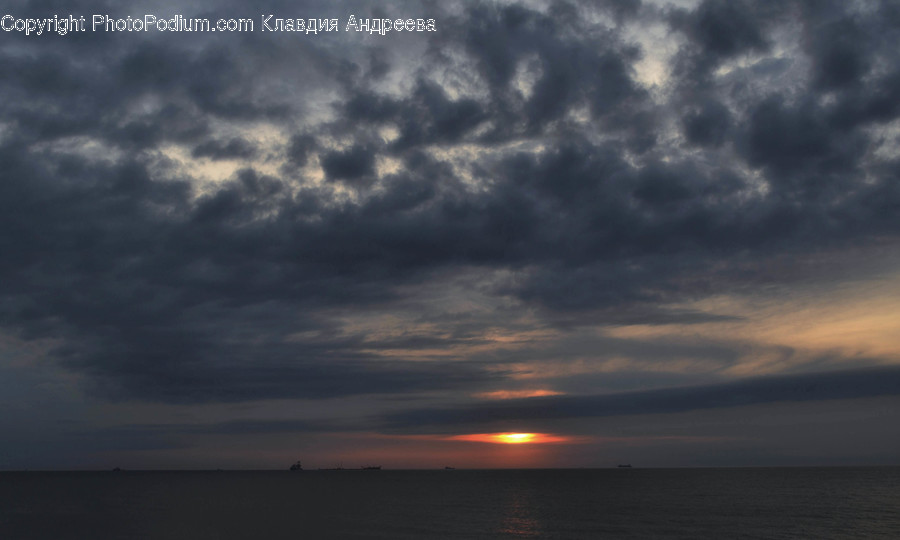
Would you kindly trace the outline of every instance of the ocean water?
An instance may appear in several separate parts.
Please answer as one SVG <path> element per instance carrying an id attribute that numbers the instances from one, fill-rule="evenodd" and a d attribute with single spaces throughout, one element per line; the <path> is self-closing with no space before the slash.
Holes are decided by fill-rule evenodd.
<path id="1" fill-rule="evenodd" d="M 711 539 L 756 538 L 765 539 L 900 538 L 900 468 L 809 468 L 534 470 L 155 472 L 0 472 L 0 539 L 311 539 L 482 539 L 509 538 L 592 539 L 615 538 Z"/>

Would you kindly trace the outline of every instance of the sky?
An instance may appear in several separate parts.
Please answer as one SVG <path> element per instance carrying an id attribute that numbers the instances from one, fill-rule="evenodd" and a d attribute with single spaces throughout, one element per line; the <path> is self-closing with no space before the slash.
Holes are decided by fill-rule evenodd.
<path id="1" fill-rule="evenodd" d="M 900 121 L 900 4 L 890 1 L 559 1 L 213 2 L 12 1 L 5 2 L 0 40 L 0 469 L 285 469 L 299 458 L 306 468 L 379 465 L 389 468 L 782 466 L 900 464 Z M 252 19 L 253 32 L 91 31 L 92 15 L 142 18 Z M 357 19 L 433 19 L 433 31 L 366 32 L 347 25 Z M 17 29 L 18 20 L 86 16 L 86 31 L 28 33 Z M 337 19 L 336 30 L 314 33 L 264 30 L 266 19 Z"/>

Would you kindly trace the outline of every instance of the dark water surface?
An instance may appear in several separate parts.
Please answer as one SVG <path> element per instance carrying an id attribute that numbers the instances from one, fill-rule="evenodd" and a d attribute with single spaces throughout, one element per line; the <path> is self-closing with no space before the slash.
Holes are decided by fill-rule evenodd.
<path id="1" fill-rule="evenodd" d="M 311 539 L 548 538 L 571 539 L 627 538 L 871 538 L 900 539 L 900 467 L 870 468 L 663 469 L 435 471 L 169 472 L 0 472 L 0 539 Z"/>

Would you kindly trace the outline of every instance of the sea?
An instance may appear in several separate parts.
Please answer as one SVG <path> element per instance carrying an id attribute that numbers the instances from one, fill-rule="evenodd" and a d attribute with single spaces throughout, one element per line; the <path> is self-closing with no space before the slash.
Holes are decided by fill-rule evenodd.
<path id="1" fill-rule="evenodd" d="M 15 539 L 218 539 L 565 539 L 752 539 L 900 539 L 900 467 L 835 468 L 767 468 L 500 470 L 184 471 L 0 472 L 0 539 Z"/>

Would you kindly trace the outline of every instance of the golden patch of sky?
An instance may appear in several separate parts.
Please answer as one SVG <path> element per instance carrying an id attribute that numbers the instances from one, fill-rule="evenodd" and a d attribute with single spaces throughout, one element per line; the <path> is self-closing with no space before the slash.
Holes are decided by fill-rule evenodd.
<path id="1" fill-rule="evenodd" d="M 751 376 L 789 371 L 802 368 L 804 364 L 824 362 L 835 367 L 853 367 L 859 363 L 900 363 L 900 324 L 896 315 L 900 312 L 900 271 L 870 280 L 830 285 L 798 294 L 788 294 L 780 290 L 764 296 L 721 295 L 687 303 L 683 307 L 704 312 L 733 315 L 740 319 L 685 325 L 636 325 L 611 328 L 607 331 L 610 336 L 629 339 L 653 339 L 690 340 L 716 342 L 726 335 L 729 342 L 747 344 L 741 359 L 724 372 L 730 375 Z"/>
<path id="2" fill-rule="evenodd" d="M 378 129 L 378 133 L 382 140 L 386 144 L 390 144 L 397 140 L 400 135 L 400 131 L 398 127 L 393 124 L 382 126 Z"/>
<path id="3" fill-rule="evenodd" d="M 193 157 L 191 147 L 171 143 L 160 146 L 160 154 L 171 162 L 179 173 L 190 180 L 197 196 L 207 195 L 215 192 L 224 183 L 232 179 L 237 171 L 250 167 L 262 174 L 280 176 L 279 166 L 282 164 L 271 156 L 272 149 L 284 144 L 285 136 L 281 129 L 268 123 L 259 123 L 238 128 L 231 126 L 218 126 L 215 131 L 219 139 L 226 141 L 238 135 L 260 150 L 260 155 L 252 158 L 234 158 L 214 160 L 206 157 Z"/>
<path id="4" fill-rule="evenodd" d="M 457 144 L 452 146 L 432 146 L 428 148 L 428 153 L 435 159 L 450 165 L 455 176 L 473 193 L 481 193 L 489 191 L 493 180 L 490 176 L 476 173 L 476 164 L 484 164 L 492 159 L 501 159 L 511 153 L 527 153 L 540 154 L 546 149 L 542 141 L 529 139 L 520 139 L 487 147 L 476 144 L 466 143 Z M 479 165 L 478 171 L 482 170 Z"/>
<path id="5" fill-rule="evenodd" d="M 655 100 L 660 101 L 665 97 L 668 91 L 671 61 L 683 42 L 683 38 L 679 38 L 671 32 L 665 21 L 642 21 L 625 26 L 623 30 L 623 36 L 626 42 L 638 45 L 642 53 L 641 58 L 633 64 L 635 80 L 647 89 Z"/>

